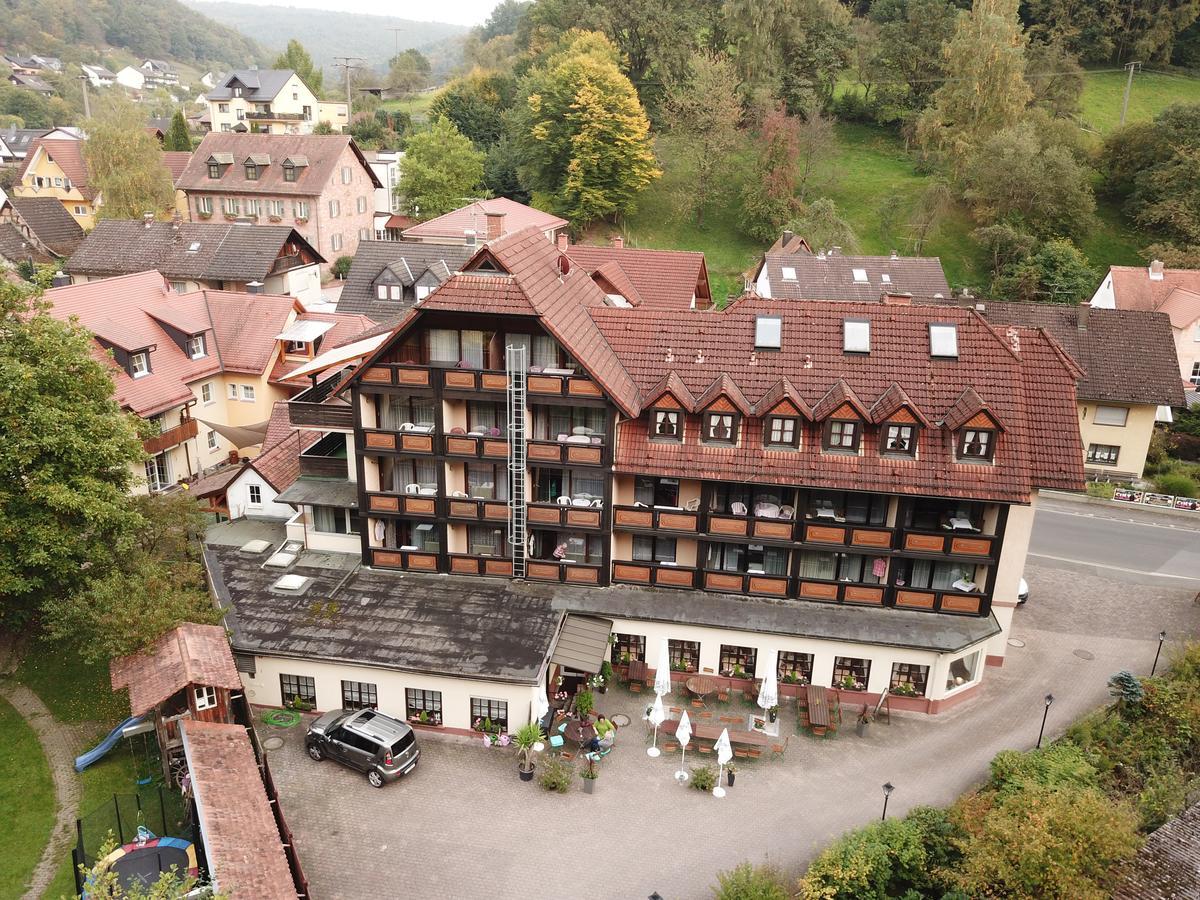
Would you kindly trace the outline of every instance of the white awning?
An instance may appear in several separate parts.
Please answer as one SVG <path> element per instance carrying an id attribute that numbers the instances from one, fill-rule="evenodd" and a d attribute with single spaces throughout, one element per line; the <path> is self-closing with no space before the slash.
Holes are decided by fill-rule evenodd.
<path id="1" fill-rule="evenodd" d="M 311 343 L 334 327 L 334 323 L 310 319 L 308 320 L 299 320 L 295 322 L 274 338 L 277 340 L 282 340 L 307 343 Z"/>
<path id="2" fill-rule="evenodd" d="M 211 422 L 198 418 L 197 421 L 224 437 L 232 443 L 240 450 L 244 448 L 261 445 L 266 436 L 268 425 L 267 421 L 246 426 L 235 426 Z"/>
<path id="3" fill-rule="evenodd" d="M 593 674 L 598 673 L 602 662 L 607 656 L 610 635 L 613 624 L 612 620 L 597 617 L 567 614 L 550 660 L 572 670 Z"/>
<path id="4" fill-rule="evenodd" d="M 321 353 L 316 358 L 283 377 L 288 380 L 319 373 L 338 365 L 344 364 L 374 352 L 391 334 L 387 332 Z"/>

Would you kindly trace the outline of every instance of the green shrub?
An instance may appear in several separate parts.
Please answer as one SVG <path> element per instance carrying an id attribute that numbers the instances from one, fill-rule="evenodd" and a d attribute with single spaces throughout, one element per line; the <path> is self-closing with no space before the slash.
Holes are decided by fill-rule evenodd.
<path id="1" fill-rule="evenodd" d="M 1150 775 L 1137 798 L 1137 807 L 1143 830 L 1149 831 L 1159 827 L 1180 813 L 1186 805 L 1193 781 L 1177 768 L 1163 772 Z"/>
<path id="2" fill-rule="evenodd" d="M 349 272 L 353 262 L 353 257 L 349 256 L 341 256 L 336 260 L 331 268 L 332 273 L 336 278 L 345 279 Z"/>
<path id="3" fill-rule="evenodd" d="M 544 789 L 562 794 L 569 790 L 573 781 L 574 770 L 557 756 L 549 756 L 543 762 L 540 768 L 539 783 Z"/>
<path id="4" fill-rule="evenodd" d="M 1086 490 L 1089 497 L 1105 499 L 1111 500 L 1114 496 L 1116 485 L 1109 482 L 1088 482 L 1086 486 Z"/>
<path id="5" fill-rule="evenodd" d="M 1197 497 L 1200 491 L 1195 480 L 1185 474 L 1174 471 L 1157 477 L 1155 481 L 1156 490 L 1160 493 L 1185 497 Z"/>
<path id="6" fill-rule="evenodd" d="M 714 789 L 716 785 L 717 775 L 717 770 L 711 765 L 700 766 L 692 767 L 691 771 L 690 786 L 694 789 L 702 791 L 710 791 Z"/>
<path id="7" fill-rule="evenodd" d="M 768 865 L 754 866 L 747 862 L 717 876 L 718 885 L 713 889 L 714 900 L 787 900 L 790 896 L 784 877 L 777 869 Z"/>
<path id="8" fill-rule="evenodd" d="M 1039 749 L 1027 751 L 1005 750 L 997 754 L 992 761 L 990 787 L 1003 798 L 1037 786 L 1053 789 L 1066 786 L 1079 787 L 1095 787 L 1098 783 L 1097 771 L 1081 748 L 1068 741 L 1060 741 Z"/>

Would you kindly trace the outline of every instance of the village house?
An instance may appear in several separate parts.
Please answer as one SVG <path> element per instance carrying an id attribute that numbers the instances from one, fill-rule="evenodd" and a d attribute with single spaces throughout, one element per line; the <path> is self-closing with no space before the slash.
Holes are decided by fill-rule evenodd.
<path id="1" fill-rule="evenodd" d="M 554 242 L 560 233 L 566 233 L 569 223 L 558 217 L 510 199 L 501 197 L 473 202 L 463 207 L 404 229 L 402 233 L 402 240 L 438 243 L 459 243 L 471 246 L 486 240 L 491 240 L 532 227 L 537 227 L 548 241 Z"/>
<path id="2" fill-rule="evenodd" d="M 449 279 L 473 254 L 474 248 L 465 245 L 373 240 L 360 243 L 338 300 L 337 311 L 366 315 L 379 322 L 393 322 L 403 315 L 414 303 L 426 297 L 437 287 Z"/>
<path id="3" fill-rule="evenodd" d="M 40 94 L 48 98 L 54 95 L 55 89 L 41 78 L 35 75 L 20 74 L 16 72 L 12 72 L 8 78 L 8 82 L 16 87 L 32 91 Z"/>
<path id="4" fill-rule="evenodd" d="M 17 240 L 32 252 L 37 262 L 49 262 L 57 258 L 66 258 L 75 252 L 84 237 L 84 231 L 58 200 L 52 197 L 8 197 L 0 193 L 0 234 L 8 235 L 1 243 L 13 248 Z M 0 250 L 13 264 L 25 259 L 25 255 L 15 258 Z"/>
<path id="5" fill-rule="evenodd" d="M 307 304 L 321 301 L 320 265 L 325 261 L 292 226 L 202 222 L 162 222 L 151 220 L 100 220 L 62 268 L 76 284 L 155 269 L 167 279 L 173 291 L 181 294 L 207 289 L 242 293 L 254 287 L 269 295 L 289 295 Z"/>
<path id="6" fill-rule="evenodd" d="M 100 202 L 97 192 L 90 186 L 82 141 L 73 139 L 41 138 L 27 152 L 18 180 L 11 192 L 14 197 L 55 198 L 83 229 L 90 229 L 95 223 L 95 211 Z"/>
<path id="7" fill-rule="evenodd" d="M 293 374 L 321 378 L 287 403 L 295 428 L 320 429 L 346 452 L 342 477 L 301 475 L 277 499 L 301 510 L 277 535 L 309 550 L 273 569 L 216 532 L 205 561 L 219 576 L 218 600 L 234 610 L 233 643 L 253 702 L 272 705 L 293 694 L 328 710 L 365 690 L 385 713 L 409 718 L 433 710 L 438 724 L 463 731 L 485 714 L 509 732 L 527 721 L 538 689 L 597 670 L 601 660 L 648 662 L 666 637 L 674 670 L 760 677 L 769 664 L 785 682 L 848 686 L 870 704 L 887 691 L 913 709 L 935 713 L 978 693 L 987 667 L 1002 665 L 1040 489 L 1081 490 L 1084 478 L 1074 390 L 1081 370 L 1044 331 L 1016 326 L 1001 331 L 973 309 L 822 300 L 799 304 L 747 295 L 720 311 L 618 302 L 537 227 L 490 241 L 388 331 L 325 354 Z M 315 625 L 278 599 L 286 591 L 311 591 L 339 607 L 338 622 Z M 274 583 L 283 572 L 298 576 L 288 588 Z"/>
<path id="8" fill-rule="evenodd" d="M 30 148 L 41 138 L 46 136 L 50 133 L 50 129 L 18 129 L 14 124 L 0 131 L 0 164 L 6 165 L 20 162 L 25 159 Z"/>
<path id="9" fill-rule="evenodd" d="M 116 73 L 115 79 L 118 84 L 132 91 L 139 92 L 145 88 L 146 84 L 146 75 L 141 69 L 131 66 L 125 66 Z"/>
<path id="10" fill-rule="evenodd" d="M 158 59 L 145 59 L 140 66 L 146 84 L 153 86 L 160 86 L 167 87 L 179 84 L 179 76 L 173 65 L 166 61 Z"/>
<path id="11" fill-rule="evenodd" d="M 341 256 L 354 256 L 360 240 L 369 240 L 373 235 L 374 191 L 381 186 L 357 145 L 349 136 L 245 134 L 212 132 L 206 135 L 175 186 L 186 193 L 190 220 L 291 224 L 330 265 Z"/>
<path id="12" fill-rule="evenodd" d="M 205 96 L 209 106 L 209 127 L 216 132 L 258 132 L 276 134 L 311 134 L 318 123 L 325 122 L 340 132 L 349 125 L 348 111 L 345 102 L 319 100 L 293 70 L 251 69 L 231 72 Z"/>
<path id="13" fill-rule="evenodd" d="M 86 64 L 81 64 L 81 68 L 91 87 L 97 89 L 113 86 L 116 82 L 116 74 L 100 64 Z"/>

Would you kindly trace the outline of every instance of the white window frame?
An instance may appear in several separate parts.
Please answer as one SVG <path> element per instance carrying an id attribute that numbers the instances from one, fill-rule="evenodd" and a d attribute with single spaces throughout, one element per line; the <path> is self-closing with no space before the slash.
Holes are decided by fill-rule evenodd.
<path id="1" fill-rule="evenodd" d="M 341 169 L 341 177 L 342 183 L 347 185 L 351 183 L 352 179 L 352 169 L 348 166 L 343 166 Z"/>
<path id="2" fill-rule="evenodd" d="M 200 711 L 209 709 L 217 706 L 216 688 L 212 686 L 198 686 L 193 689 L 193 694 L 196 710 Z"/>
<path id="3" fill-rule="evenodd" d="M 341 250 L 343 246 L 343 239 L 341 233 L 333 233 L 330 239 L 331 250 L 336 252 Z"/>
<path id="4" fill-rule="evenodd" d="M 262 507 L 262 489 L 260 485 L 251 483 L 248 487 L 248 505 L 252 507 Z"/>
<path id="5" fill-rule="evenodd" d="M 187 344 L 187 351 L 190 358 L 194 360 L 203 358 L 207 356 L 207 352 L 206 339 L 204 334 L 197 334 L 189 337 Z"/>
<path id="6" fill-rule="evenodd" d="M 1102 405 L 1097 405 L 1093 417 L 1094 424 L 1102 426 L 1123 427 L 1127 426 L 1129 409 L 1125 407 Z"/>
<path id="7" fill-rule="evenodd" d="M 201 385 L 201 400 L 204 405 L 211 405 L 215 400 L 212 382 L 206 382 Z"/>
<path id="8" fill-rule="evenodd" d="M 949 359 L 958 358 L 957 326 L 953 323 L 929 323 L 930 356 L 934 358 L 942 358 Z"/>
<path id="9" fill-rule="evenodd" d="M 781 268 L 781 272 L 782 280 L 785 281 L 795 282 L 797 280 L 795 267 L 785 266 Z"/>
<path id="10" fill-rule="evenodd" d="M 682 441 L 683 421 L 680 411 L 668 409 L 655 409 L 654 414 L 654 428 L 651 437 L 663 440 Z M 663 426 L 669 424 L 671 430 L 663 430 Z"/>
<path id="11" fill-rule="evenodd" d="M 869 320 L 859 319 L 845 319 L 843 323 L 844 352 L 851 353 L 869 353 L 871 348 L 871 329 Z"/>
<path id="12" fill-rule="evenodd" d="M 210 451 L 215 451 L 219 449 L 219 437 L 216 431 L 210 429 L 207 433 L 207 446 Z"/>
<path id="13" fill-rule="evenodd" d="M 149 355 L 147 351 L 141 351 L 130 354 L 130 367 L 131 377 L 137 379 L 147 376 L 151 373 L 149 361 Z"/>
<path id="14" fill-rule="evenodd" d="M 235 383 L 230 383 L 228 386 L 228 396 L 230 400 L 236 401 L 240 400 L 239 386 Z"/>
<path id="15" fill-rule="evenodd" d="M 255 401 L 256 397 L 255 385 L 244 384 L 241 389 L 242 393 L 242 400 L 249 402 Z"/>
<path id="16" fill-rule="evenodd" d="M 209 196 L 203 196 L 198 198 L 197 199 L 197 209 L 199 213 L 211 215 L 213 209 L 212 204 L 212 198 Z"/>
<path id="17" fill-rule="evenodd" d="M 755 349 L 779 350 L 782 345 L 782 317 L 773 315 L 758 315 L 755 321 Z"/>
<path id="18" fill-rule="evenodd" d="M 340 214 L 340 201 L 336 199 L 332 199 L 328 201 L 329 214 L 330 218 L 337 218 Z"/>
<path id="19" fill-rule="evenodd" d="M 309 212 L 308 203 L 305 201 L 295 201 L 294 210 L 295 214 L 295 218 L 302 219 L 309 219 Z"/>

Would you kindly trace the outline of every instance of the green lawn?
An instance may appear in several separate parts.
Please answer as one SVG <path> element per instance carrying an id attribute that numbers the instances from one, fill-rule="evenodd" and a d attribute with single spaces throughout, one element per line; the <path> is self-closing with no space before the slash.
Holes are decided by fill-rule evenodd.
<path id="1" fill-rule="evenodd" d="M 1147 121 L 1172 104 L 1183 102 L 1200 102 L 1200 79 L 1146 72 L 1134 75 L 1126 123 Z M 1081 116 L 1084 126 L 1105 135 L 1119 127 L 1123 97 L 1127 76 L 1123 72 L 1089 72 L 1085 77 Z"/>
<path id="2" fill-rule="evenodd" d="M 53 783 L 48 764 L 34 732 L 7 701 L 0 699 L 0 734 L 5 735 L 0 742 L 0 807 L 4 812 L 4 825 L 0 829 L 0 897 L 16 897 L 21 896 L 49 838 L 54 823 L 56 804 Z"/>
<path id="3" fill-rule="evenodd" d="M 380 108 L 393 111 L 402 111 L 409 114 L 414 124 L 419 124 L 427 121 L 429 109 L 438 92 L 434 90 L 430 90 L 402 99 L 397 99 L 382 101 Z"/>
<path id="4" fill-rule="evenodd" d="M 15 677 L 39 695 L 57 719 L 65 723 L 98 722 L 113 727 L 129 716 L 129 709 L 126 694 L 113 694 L 107 664 L 89 665 L 83 662 L 75 652 L 59 644 L 43 641 L 37 641 L 31 644 Z"/>

